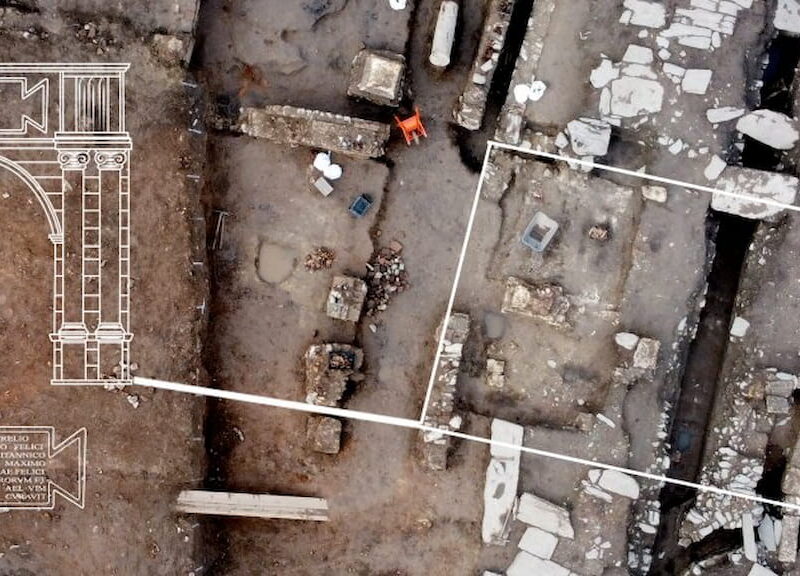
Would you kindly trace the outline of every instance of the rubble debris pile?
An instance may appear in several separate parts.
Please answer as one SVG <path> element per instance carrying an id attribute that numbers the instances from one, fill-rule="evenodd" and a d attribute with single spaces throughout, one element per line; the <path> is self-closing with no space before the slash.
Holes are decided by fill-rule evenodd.
<path id="1" fill-rule="evenodd" d="M 305 377 L 306 403 L 332 407 L 338 406 L 350 382 L 359 381 L 361 376 L 359 371 L 363 363 L 363 351 L 351 345 L 336 343 L 311 345 L 304 355 L 305 367 Z"/>
<path id="2" fill-rule="evenodd" d="M 529 284 L 513 276 L 507 278 L 505 295 L 501 309 L 502 313 L 513 313 L 541 320 L 556 327 L 568 327 L 567 314 L 570 308 L 570 303 L 561 286 L 553 283 L 537 284 Z"/>
<path id="3" fill-rule="evenodd" d="M 490 388 L 501 389 L 505 386 L 505 361 L 493 358 L 487 358 L 486 363 L 486 383 Z"/>
<path id="4" fill-rule="evenodd" d="M 798 551 L 798 537 L 800 533 L 800 511 L 793 508 L 784 508 L 782 522 L 782 534 L 779 541 L 778 550 L 778 560 L 785 565 L 792 565 L 796 563 Z M 800 438 L 798 438 L 794 446 L 781 482 L 781 489 L 785 496 L 784 500 L 790 504 L 796 505 L 800 504 Z M 767 400 L 771 394 L 787 400 L 800 388 L 800 380 L 797 376 L 779 372 L 775 372 L 771 381 L 766 384 Z"/>
<path id="5" fill-rule="evenodd" d="M 482 539 L 485 544 L 506 545 L 511 528 L 511 522 L 517 498 L 521 456 L 521 451 L 501 445 L 491 444 L 490 449 L 491 459 L 487 468 L 484 490 L 484 510 L 482 522 Z M 491 439 L 495 442 L 500 442 L 513 446 L 521 446 L 523 442 L 524 430 L 521 426 L 494 418 L 491 424 Z"/>
<path id="6" fill-rule="evenodd" d="M 348 276 L 334 276 L 327 300 L 327 315 L 332 318 L 352 322 L 359 322 L 367 293 L 367 285 L 362 279 Z"/>
<path id="7" fill-rule="evenodd" d="M 712 428 L 710 435 L 719 445 L 709 463 L 704 466 L 701 477 L 701 482 L 738 492 L 754 494 L 763 476 L 769 436 L 775 425 L 776 416 L 774 405 L 788 403 L 791 396 L 797 388 L 798 377 L 770 368 L 754 373 L 750 373 L 743 379 L 727 383 L 728 402 L 725 408 L 725 426 Z M 742 527 L 743 515 L 751 514 L 755 526 L 759 526 L 765 516 L 763 506 L 740 498 L 704 493 L 699 495 L 693 508 L 688 512 L 679 532 L 685 542 L 698 542 L 717 529 L 733 529 Z M 787 501 L 792 502 L 792 491 L 797 491 L 800 498 L 800 484 L 790 463 L 784 476 L 782 489 L 788 495 Z M 777 415 L 784 416 L 782 408 Z"/>
<path id="8" fill-rule="evenodd" d="M 380 105 L 395 107 L 399 105 L 402 95 L 403 82 L 405 71 L 405 59 L 402 55 L 383 50 L 373 50 L 365 48 L 359 52 L 353 60 L 350 79 L 347 90 L 348 96 L 365 99 Z"/>
<path id="9" fill-rule="evenodd" d="M 314 272 L 325 269 L 330 269 L 335 259 L 335 253 L 332 249 L 325 247 L 318 247 L 306 256 L 304 265 L 306 269 L 311 272 Z"/>
<path id="10" fill-rule="evenodd" d="M 81 42 L 93 45 L 97 54 L 101 55 L 114 49 L 120 48 L 120 42 L 116 39 L 109 23 L 102 23 L 99 25 L 91 21 L 85 23 L 77 29 L 75 36 Z"/>
<path id="11" fill-rule="evenodd" d="M 240 111 L 239 130 L 247 135 L 293 146 L 303 146 L 340 153 L 360 158 L 378 158 L 384 155 L 385 145 L 390 135 L 390 125 L 316 110 L 312 110 L 283 105 L 271 105 L 260 108 L 244 108 Z"/>
<path id="12" fill-rule="evenodd" d="M 187 35 L 175 36 L 177 35 L 154 34 L 151 41 L 151 48 L 156 57 L 164 63 L 171 66 L 181 65 L 190 62 L 193 45 L 193 39 Z"/>
<path id="13" fill-rule="evenodd" d="M 363 350 L 350 345 L 337 343 L 311 345 L 304 354 L 306 403 L 331 407 L 338 407 L 350 383 L 360 380 L 362 376 L 359 371 L 363 363 Z M 334 418 L 312 415 L 308 417 L 306 434 L 308 444 L 312 450 L 326 454 L 338 454 L 341 444 L 342 422 Z"/>
<path id="14" fill-rule="evenodd" d="M 463 354 L 463 347 L 468 337 L 471 322 L 468 314 L 452 313 L 445 331 L 435 377 L 425 418 L 425 425 L 440 430 L 448 431 L 460 428 L 461 418 L 454 415 L 455 401 L 458 382 L 458 376 Z M 447 456 L 450 446 L 451 437 L 435 430 L 427 430 L 422 433 L 422 459 L 425 466 L 432 470 L 445 470 L 447 466 Z M 440 325 L 437 336 L 444 327 Z"/>
<path id="15" fill-rule="evenodd" d="M 393 296 L 404 291 L 408 286 L 407 274 L 405 268 L 405 264 L 401 255 L 402 245 L 394 240 L 389 246 L 381 248 L 372 258 L 367 265 L 367 286 L 368 290 L 366 306 L 366 312 L 367 316 L 373 316 L 387 308 Z"/>
<path id="16" fill-rule="evenodd" d="M 458 102 L 453 114 L 456 123 L 469 130 L 476 130 L 480 129 L 485 111 L 492 79 L 497 68 L 501 52 L 504 45 L 515 2 L 515 0 L 492 0 L 489 6 L 477 51 L 477 55 L 469 74 L 466 85 L 458 99 Z"/>

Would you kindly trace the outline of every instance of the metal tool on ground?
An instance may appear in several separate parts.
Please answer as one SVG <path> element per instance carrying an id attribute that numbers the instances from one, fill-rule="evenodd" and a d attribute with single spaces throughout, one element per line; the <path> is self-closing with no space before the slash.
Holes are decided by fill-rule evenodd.
<path id="1" fill-rule="evenodd" d="M 395 116 L 395 121 L 402 132 L 408 146 L 413 143 L 418 144 L 420 136 L 427 137 L 427 133 L 421 119 L 419 107 L 415 107 L 415 111 L 413 115 L 402 120 L 399 116 Z"/>
<path id="2" fill-rule="evenodd" d="M 225 223 L 226 218 L 229 216 L 229 212 L 222 210 L 213 210 L 217 217 L 214 236 L 212 243 L 212 250 L 218 250 L 222 248 L 224 235 Z"/>

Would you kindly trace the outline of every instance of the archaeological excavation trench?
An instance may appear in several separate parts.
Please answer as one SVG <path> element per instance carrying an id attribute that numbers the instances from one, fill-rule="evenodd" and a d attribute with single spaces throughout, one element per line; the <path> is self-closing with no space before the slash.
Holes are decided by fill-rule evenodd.
<path id="1" fill-rule="evenodd" d="M 734 305 L 745 258 L 755 227 L 755 222 L 734 216 L 710 211 L 706 224 L 707 244 L 714 255 L 707 283 L 704 306 L 700 314 L 696 335 L 690 346 L 676 406 L 670 439 L 671 451 L 671 466 L 667 476 L 697 483 L 702 464 L 708 428 L 717 395 L 719 377 L 726 352 Z M 675 574 L 686 568 L 694 560 L 703 555 L 678 546 L 677 539 L 678 527 L 688 507 L 696 495 L 695 490 L 667 483 L 661 490 L 661 524 L 654 550 L 653 574 Z M 736 540 L 718 533 L 719 540 L 732 549 L 736 547 Z M 703 543 L 702 550 L 715 549 L 720 545 Z"/>

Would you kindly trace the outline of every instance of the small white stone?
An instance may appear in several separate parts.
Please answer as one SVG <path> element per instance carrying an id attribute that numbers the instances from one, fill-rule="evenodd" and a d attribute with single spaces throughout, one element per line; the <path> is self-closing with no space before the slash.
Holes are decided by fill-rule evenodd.
<path id="1" fill-rule="evenodd" d="M 707 180 L 712 181 L 716 180 L 722 173 L 727 165 L 725 161 L 718 156 L 714 155 L 707 166 L 704 171 L 704 175 Z"/>
<path id="2" fill-rule="evenodd" d="M 749 329 L 750 323 L 745 319 L 739 316 L 736 316 L 731 326 L 730 331 L 730 335 L 734 337 L 744 337 Z"/>
<path id="3" fill-rule="evenodd" d="M 713 124 L 717 124 L 740 117 L 745 113 L 745 109 L 729 106 L 724 107 L 714 108 L 706 110 L 707 120 Z"/>
<path id="4" fill-rule="evenodd" d="M 665 203 L 667 199 L 667 189 L 661 186 L 642 186 L 642 194 L 645 199 L 655 202 L 660 203 Z"/>
<path id="5" fill-rule="evenodd" d="M 639 337 L 635 334 L 626 332 L 620 332 L 615 335 L 615 340 L 616 344 L 622 348 L 629 350 L 634 350 L 639 341 Z"/>
<path id="6" fill-rule="evenodd" d="M 590 74 L 590 82 L 594 88 L 601 88 L 605 86 L 613 80 L 619 78 L 620 72 L 618 67 L 615 67 L 609 59 L 604 58 L 601 62 L 599 66 L 592 70 Z"/>
<path id="7" fill-rule="evenodd" d="M 641 64 L 649 64 L 653 62 L 653 53 L 651 49 L 646 47 L 632 44 L 627 47 L 625 54 L 623 56 L 622 61 L 625 62 Z"/>
<path id="8" fill-rule="evenodd" d="M 621 472 L 613 470 L 604 470 L 597 484 L 602 488 L 610 492 L 634 500 L 639 498 L 639 486 L 635 479 Z"/>
<path id="9" fill-rule="evenodd" d="M 681 86 L 684 92 L 695 94 L 705 94 L 712 77 L 712 71 L 704 69 L 687 69 L 682 82 Z"/>

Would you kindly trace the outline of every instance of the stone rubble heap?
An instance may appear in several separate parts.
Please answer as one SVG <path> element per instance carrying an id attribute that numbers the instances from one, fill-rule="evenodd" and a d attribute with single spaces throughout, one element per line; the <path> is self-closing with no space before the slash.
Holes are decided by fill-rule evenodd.
<path id="1" fill-rule="evenodd" d="M 726 383 L 728 400 L 725 409 L 724 426 L 711 428 L 710 440 L 718 445 L 710 462 L 703 467 L 700 482 L 739 492 L 755 494 L 758 482 L 762 479 L 769 436 L 775 425 L 776 414 L 782 416 L 789 412 L 789 399 L 798 386 L 798 378 L 771 368 L 755 373 L 748 373 L 742 380 Z M 762 506 L 740 498 L 707 493 L 698 494 L 695 505 L 688 513 L 680 528 L 681 539 L 686 544 L 699 541 L 718 529 L 741 528 L 743 515 L 752 515 L 755 526 L 759 526 L 765 515 Z M 791 465 L 784 477 L 785 493 L 795 489 Z M 796 487 L 800 493 L 800 482 Z"/>
<path id="2" fill-rule="evenodd" d="M 469 335 L 470 319 L 468 314 L 452 313 L 449 319 L 442 343 L 442 347 L 428 407 L 425 417 L 425 425 L 439 430 L 448 431 L 460 429 L 461 418 L 454 415 L 459 371 L 463 354 L 463 347 Z M 422 459 L 425 466 L 431 470 L 444 471 L 447 466 L 447 457 L 451 442 L 451 437 L 437 431 L 427 430 L 422 433 Z M 437 335 L 441 333 L 442 327 L 440 325 Z"/>
<path id="3" fill-rule="evenodd" d="M 361 380 L 360 372 L 363 362 L 363 351 L 359 348 L 347 344 L 335 343 L 316 344 L 309 347 L 304 355 L 306 402 L 310 404 L 332 407 L 337 407 L 351 382 Z"/>
<path id="4" fill-rule="evenodd" d="M 653 558 L 652 552 L 661 519 L 660 488 L 657 484 L 649 483 L 644 486 L 641 495 L 632 510 L 631 528 L 628 545 L 628 566 L 634 574 L 647 574 L 650 570 Z M 655 454 L 653 462 L 645 471 L 655 475 L 666 475 L 670 467 L 671 461 L 667 451 L 668 428 L 670 420 L 671 404 L 665 403 L 664 409 L 659 416 L 657 439 L 652 444 Z"/>
<path id="5" fill-rule="evenodd" d="M 797 562 L 798 538 L 800 534 L 800 513 L 795 509 L 784 509 L 781 526 L 782 530 L 781 536 L 778 540 L 778 560 L 785 565 L 793 565 Z M 785 502 L 796 505 L 800 504 L 800 439 L 799 437 L 794 446 L 781 483 L 781 489 L 786 496 Z M 782 373 L 776 373 L 776 378 L 773 382 L 787 392 L 790 386 L 792 391 L 788 395 L 800 388 L 800 378 Z"/>
<path id="6" fill-rule="evenodd" d="M 408 286 L 407 274 L 405 268 L 405 264 L 401 255 L 402 247 L 398 242 L 392 242 L 390 246 L 382 248 L 375 254 L 367 265 L 366 279 L 368 290 L 366 306 L 366 314 L 371 317 L 386 309 L 394 295 L 403 292 Z"/>
<path id="7" fill-rule="evenodd" d="M 306 403 L 332 407 L 338 407 L 350 383 L 360 380 L 362 376 L 359 372 L 363 363 L 363 353 L 361 349 L 345 344 L 330 343 L 313 345 L 308 348 L 304 356 Z M 311 415 L 307 421 L 307 440 L 310 447 L 315 451 L 327 454 L 335 454 L 339 452 L 341 439 L 342 425 L 341 421 L 330 417 Z"/>
<path id="8" fill-rule="evenodd" d="M 564 294 L 564 290 L 560 285 L 552 283 L 542 284 L 530 284 L 512 276 L 506 279 L 506 288 L 501 310 L 502 314 L 513 313 L 540 320 L 557 327 L 568 327 L 567 314 L 570 308 L 570 301 Z"/>
<path id="9" fill-rule="evenodd" d="M 487 358 L 486 363 L 486 382 L 488 387 L 494 389 L 502 389 L 505 385 L 505 362 L 506 361 L 494 358 Z"/>
<path id="10" fill-rule="evenodd" d="M 660 502 L 660 489 L 657 484 L 648 483 L 638 492 L 633 492 L 633 484 L 629 483 L 631 488 L 627 495 L 632 501 L 627 561 L 632 573 L 647 574 L 653 561 L 652 551 L 661 519 Z M 662 346 L 659 340 L 640 336 L 630 332 L 619 332 L 613 337 L 619 354 L 620 367 L 614 373 L 628 386 L 653 386 Z M 652 464 L 648 467 L 647 472 L 658 475 L 665 475 L 671 465 L 666 444 L 670 419 L 671 404 L 665 403 L 654 432 Z"/>
<path id="11" fill-rule="evenodd" d="M 335 259 L 335 252 L 331 249 L 323 246 L 315 249 L 306 256 L 304 264 L 306 269 L 311 272 L 315 272 L 320 270 L 332 268 L 331 267 Z"/>

